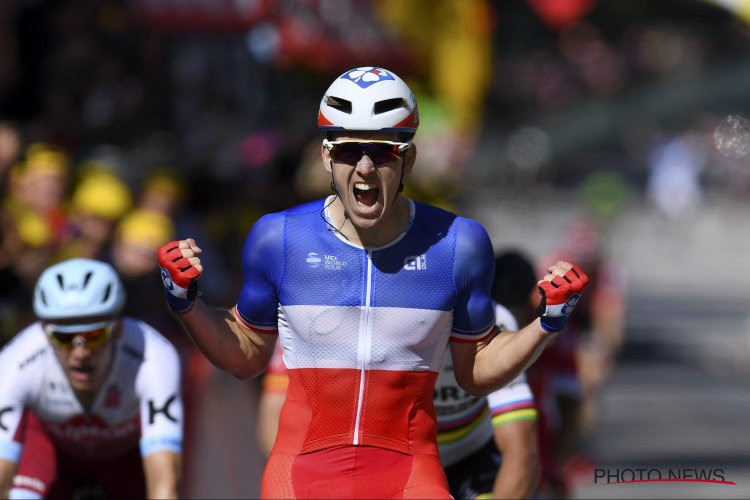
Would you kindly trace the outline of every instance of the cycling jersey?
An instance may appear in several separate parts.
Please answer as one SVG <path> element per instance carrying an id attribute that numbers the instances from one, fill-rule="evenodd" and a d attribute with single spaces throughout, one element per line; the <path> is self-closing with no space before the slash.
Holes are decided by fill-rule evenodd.
<path id="1" fill-rule="evenodd" d="M 403 232 L 389 244 L 371 249 L 353 244 L 333 230 L 323 199 L 261 218 L 248 235 L 243 251 L 244 286 L 236 306 L 237 318 L 256 331 L 279 335 L 290 380 L 279 423 L 279 433 L 267 465 L 262 490 L 265 496 L 293 496 L 295 491 L 280 490 L 277 484 L 293 484 L 295 456 L 351 445 L 377 448 L 413 456 L 430 454 L 437 467 L 429 466 L 428 477 L 440 469 L 435 442 L 436 429 L 432 390 L 449 341 L 476 342 L 487 337 L 495 326 L 490 293 L 494 250 L 485 230 L 477 223 L 442 210 L 410 200 L 410 220 Z M 414 475 L 403 479 L 412 485 Z"/>
<path id="2" fill-rule="evenodd" d="M 459 386 L 454 375 L 451 357 L 448 353 L 435 387 L 434 398 L 437 415 L 438 432 L 437 437 L 443 467 L 449 467 L 467 458 L 487 446 L 488 441 L 494 441 L 493 428 L 507 422 L 521 420 L 536 420 L 537 412 L 534 399 L 523 373 L 507 385 L 485 397 L 472 396 Z M 506 331 L 515 331 L 519 328 L 511 312 L 501 305 L 495 305 L 495 320 L 500 329 Z"/>
<path id="3" fill-rule="evenodd" d="M 100 461 L 122 456 L 139 447 L 142 456 L 161 450 L 181 451 L 183 411 L 180 393 L 180 368 L 178 354 L 172 345 L 154 329 L 141 321 L 126 317 L 122 321 L 121 333 L 114 342 L 115 353 L 109 373 L 90 409 L 86 411 L 76 397 L 60 363 L 39 322 L 35 322 L 18 334 L 0 353 L 0 457 L 17 463 L 25 450 L 21 437 L 25 430 L 23 415 L 25 411 L 31 411 L 57 452 L 76 461 Z M 18 475 L 24 477 L 20 465 Z"/>

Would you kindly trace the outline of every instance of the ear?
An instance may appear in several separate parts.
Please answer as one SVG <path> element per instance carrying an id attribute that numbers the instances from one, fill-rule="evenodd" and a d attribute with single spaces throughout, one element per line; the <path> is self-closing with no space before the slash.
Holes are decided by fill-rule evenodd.
<path id="1" fill-rule="evenodd" d="M 328 173 L 332 173 L 332 159 L 330 155 L 330 152 L 325 146 L 321 145 L 321 155 L 324 167 Z"/>
<path id="2" fill-rule="evenodd" d="M 415 163 L 417 152 L 417 148 L 416 144 L 412 143 L 412 144 L 406 152 L 403 165 L 404 173 L 403 171 L 404 176 L 410 173 Z"/>

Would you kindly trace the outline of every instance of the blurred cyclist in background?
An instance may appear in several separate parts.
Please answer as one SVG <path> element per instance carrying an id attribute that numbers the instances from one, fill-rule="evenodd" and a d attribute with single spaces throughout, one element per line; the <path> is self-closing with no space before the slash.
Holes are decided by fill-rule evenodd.
<path id="1" fill-rule="evenodd" d="M 85 496 L 104 498 L 177 498 L 181 455 L 183 414 L 180 393 L 180 367 L 176 351 L 157 331 L 141 321 L 122 314 L 126 299 L 120 279 L 110 265 L 99 261 L 76 258 L 53 265 L 43 272 L 36 285 L 33 304 L 38 320 L 20 332 L 0 353 L 0 498 L 66 498 Z"/>
<path id="2" fill-rule="evenodd" d="M 419 124 L 416 98 L 399 77 L 384 68 L 364 67 L 345 72 L 332 83 L 321 101 L 317 123 L 326 134 L 320 153 L 334 193 L 327 198 L 262 217 L 248 234 L 243 251 L 243 285 L 236 307 L 213 309 L 197 297 L 198 277 L 203 273 L 199 247 L 191 237 L 162 246 L 158 255 L 167 302 L 199 348 L 214 364 L 241 378 L 263 373 L 279 336 L 290 378 L 276 439 L 260 485 L 262 497 L 415 497 L 450 498 L 436 443 L 436 420 L 432 396 L 439 369 L 450 344 L 456 379 L 463 388 L 475 395 L 486 394 L 513 380 L 562 329 L 588 279 L 580 269 L 563 260 L 551 266 L 538 287 L 547 300 L 540 316 L 516 334 L 498 333 L 490 291 L 493 274 L 493 248 L 485 229 L 476 222 L 407 198 L 400 193 L 418 151 L 412 140 Z"/>

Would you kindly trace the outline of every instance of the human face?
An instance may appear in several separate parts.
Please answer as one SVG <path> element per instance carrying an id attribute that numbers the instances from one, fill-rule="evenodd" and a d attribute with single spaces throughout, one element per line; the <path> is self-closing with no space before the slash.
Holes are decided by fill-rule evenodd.
<path id="1" fill-rule="evenodd" d="M 91 393 L 98 391 L 105 379 L 113 356 L 112 339 L 119 329 L 119 320 L 110 320 L 84 324 L 77 324 L 68 322 L 60 323 L 45 322 L 43 327 L 54 350 L 73 389 L 78 392 Z"/>
<path id="2" fill-rule="evenodd" d="M 369 230 L 382 223 L 387 224 L 398 218 L 391 210 L 399 192 L 402 175 L 406 176 L 412 167 L 416 149 L 413 144 L 400 142 L 397 133 L 368 132 L 364 133 L 347 132 L 331 141 L 325 141 L 322 150 L 323 160 L 327 170 L 331 174 L 344 212 L 352 225 L 361 230 Z"/>

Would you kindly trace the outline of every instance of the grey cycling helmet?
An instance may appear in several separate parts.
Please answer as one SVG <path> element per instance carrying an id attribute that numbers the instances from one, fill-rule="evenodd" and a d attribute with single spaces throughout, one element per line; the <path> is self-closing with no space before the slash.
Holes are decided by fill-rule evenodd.
<path id="1" fill-rule="evenodd" d="M 53 265 L 44 270 L 37 281 L 34 292 L 33 301 L 34 312 L 40 320 L 64 320 L 80 318 L 113 317 L 121 313 L 125 304 L 125 291 L 119 276 L 110 264 L 92 259 L 74 258 Z"/>

